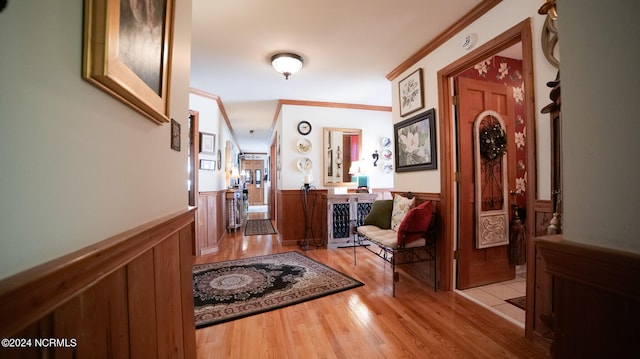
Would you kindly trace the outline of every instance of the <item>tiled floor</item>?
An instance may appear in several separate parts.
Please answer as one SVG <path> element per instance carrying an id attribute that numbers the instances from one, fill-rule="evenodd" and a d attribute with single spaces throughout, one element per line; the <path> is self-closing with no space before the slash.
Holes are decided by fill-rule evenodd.
<path id="1" fill-rule="evenodd" d="M 505 300 L 526 295 L 526 273 L 516 273 L 516 278 L 510 281 L 504 282 L 463 290 L 462 292 L 474 300 L 483 304 L 500 314 L 523 326 L 525 322 L 525 311 L 505 301 Z"/>

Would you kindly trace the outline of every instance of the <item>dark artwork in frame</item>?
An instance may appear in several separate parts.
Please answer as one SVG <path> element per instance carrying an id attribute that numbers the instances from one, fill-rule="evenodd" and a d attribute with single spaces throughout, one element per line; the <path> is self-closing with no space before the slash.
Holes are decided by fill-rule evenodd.
<path id="1" fill-rule="evenodd" d="M 395 124 L 394 127 L 395 145 L 396 157 L 395 155 L 396 172 L 404 172 L 437 169 L 436 135 L 435 128 L 435 109 L 432 108 L 411 118 Z"/>

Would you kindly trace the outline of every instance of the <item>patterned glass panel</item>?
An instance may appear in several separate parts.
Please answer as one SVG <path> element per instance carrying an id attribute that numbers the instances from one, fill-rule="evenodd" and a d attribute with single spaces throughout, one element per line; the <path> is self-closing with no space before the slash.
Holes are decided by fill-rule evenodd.
<path id="1" fill-rule="evenodd" d="M 348 238 L 350 233 L 350 207 L 349 203 L 339 203 L 337 204 L 333 204 L 333 238 Z"/>

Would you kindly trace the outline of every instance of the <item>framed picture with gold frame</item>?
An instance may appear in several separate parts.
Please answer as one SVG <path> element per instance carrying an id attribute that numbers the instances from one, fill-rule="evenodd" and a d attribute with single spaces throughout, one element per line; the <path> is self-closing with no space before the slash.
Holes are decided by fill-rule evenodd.
<path id="1" fill-rule="evenodd" d="M 158 124 L 169 122 L 168 106 L 169 102 L 169 74 L 171 67 L 172 29 L 174 8 L 174 0 L 84 0 L 83 68 L 82 73 L 83 78 L 116 98 Z"/>

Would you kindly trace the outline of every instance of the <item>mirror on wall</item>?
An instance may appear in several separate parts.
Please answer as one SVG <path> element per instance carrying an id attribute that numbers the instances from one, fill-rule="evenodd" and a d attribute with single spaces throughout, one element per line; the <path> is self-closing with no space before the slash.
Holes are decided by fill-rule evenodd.
<path id="1" fill-rule="evenodd" d="M 323 159 L 323 182 L 324 186 L 348 186 L 355 187 L 357 183 L 353 182 L 349 171 L 352 161 L 356 161 L 361 157 L 362 147 L 362 130 L 349 128 L 323 128 L 323 148 L 324 152 Z"/>

